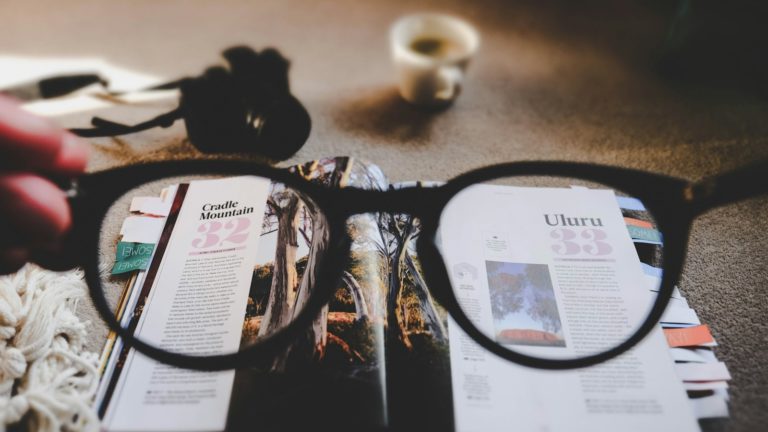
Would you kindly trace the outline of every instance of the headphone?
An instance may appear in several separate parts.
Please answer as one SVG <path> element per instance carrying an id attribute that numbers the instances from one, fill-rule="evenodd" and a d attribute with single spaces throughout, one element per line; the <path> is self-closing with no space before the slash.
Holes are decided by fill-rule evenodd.
<path id="1" fill-rule="evenodd" d="M 199 150 L 206 153 L 248 152 L 260 154 L 276 160 L 286 159 L 296 153 L 305 144 L 311 129 L 311 120 L 306 109 L 290 92 L 288 77 L 289 62 L 277 50 L 270 48 L 257 52 L 245 45 L 227 49 L 222 53 L 227 65 L 210 67 L 201 76 L 182 79 L 150 88 L 154 90 L 179 88 L 181 94 L 179 106 L 173 110 L 141 123 L 130 126 L 95 117 L 90 121 L 94 128 L 70 129 L 74 133 L 82 137 L 99 137 L 125 135 L 157 127 L 168 127 L 180 119 L 184 120 L 190 142 Z"/>

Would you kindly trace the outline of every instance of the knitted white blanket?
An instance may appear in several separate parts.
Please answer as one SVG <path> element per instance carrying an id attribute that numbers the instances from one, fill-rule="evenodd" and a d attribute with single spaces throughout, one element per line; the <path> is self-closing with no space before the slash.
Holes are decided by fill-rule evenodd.
<path id="1" fill-rule="evenodd" d="M 0 432 L 4 432 L 8 426 L 17 424 L 28 430 L 41 431 L 69 431 L 98 430 L 98 418 L 90 405 L 98 383 L 98 356 L 83 349 L 89 323 L 80 321 L 75 314 L 76 303 L 88 292 L 80 271 L 53 273 L 28 264 L 16 274 L 0 277 Z"/>

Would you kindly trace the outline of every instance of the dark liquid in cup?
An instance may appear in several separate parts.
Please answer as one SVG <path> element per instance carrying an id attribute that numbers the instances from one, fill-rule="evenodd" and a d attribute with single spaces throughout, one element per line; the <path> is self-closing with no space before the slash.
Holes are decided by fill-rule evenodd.
<path id="1" fill-rule="evenodd" d="M 461 51 L 461 46 L 453 40 L 433 37 L 422 37 L 412 41 L 409 48 L 420 54 L 436 58 L 441 58 L 460 55 Z"/>

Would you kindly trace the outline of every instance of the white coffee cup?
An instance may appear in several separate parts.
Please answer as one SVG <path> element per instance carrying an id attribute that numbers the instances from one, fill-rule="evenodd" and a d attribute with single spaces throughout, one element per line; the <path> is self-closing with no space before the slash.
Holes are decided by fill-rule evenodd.
<path id="1" fill-rule="evenodd" d="M 392 57 L 398 78 L 400 94 L 406 100 L 416 105 L 431 106 L 441 106 L 451 103 L 459 94 L 469 60 L 479 47 L 480 39 L 476 30 L 464 20 L 448 15 L 433 13 L 424 13 L 405 16 L 397 20 L 392 26 L 390 32 L 390 42 Z"/>

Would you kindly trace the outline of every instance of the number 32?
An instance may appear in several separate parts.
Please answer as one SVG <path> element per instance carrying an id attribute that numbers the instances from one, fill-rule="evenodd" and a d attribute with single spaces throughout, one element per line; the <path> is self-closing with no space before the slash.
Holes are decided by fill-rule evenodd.
<path id="1" fill-rule="evenodd" d="M 240 217 L 223 223 L 218 221 L 211 221 L 202 223 L 196 230 L 202 235 L 196 238 L 191 242 L 194 248 L 202 249 L 217 245 L 221 245 L 225 242 L 237 244 L 243 243 L 247 240 L 249 233 L 247 230 L 251 225 L 250 219 L 244 217 Z M 219 232 L 224 228 L 224 233 Z M 223 239 L 220 237 L 224 235 Z"/>

